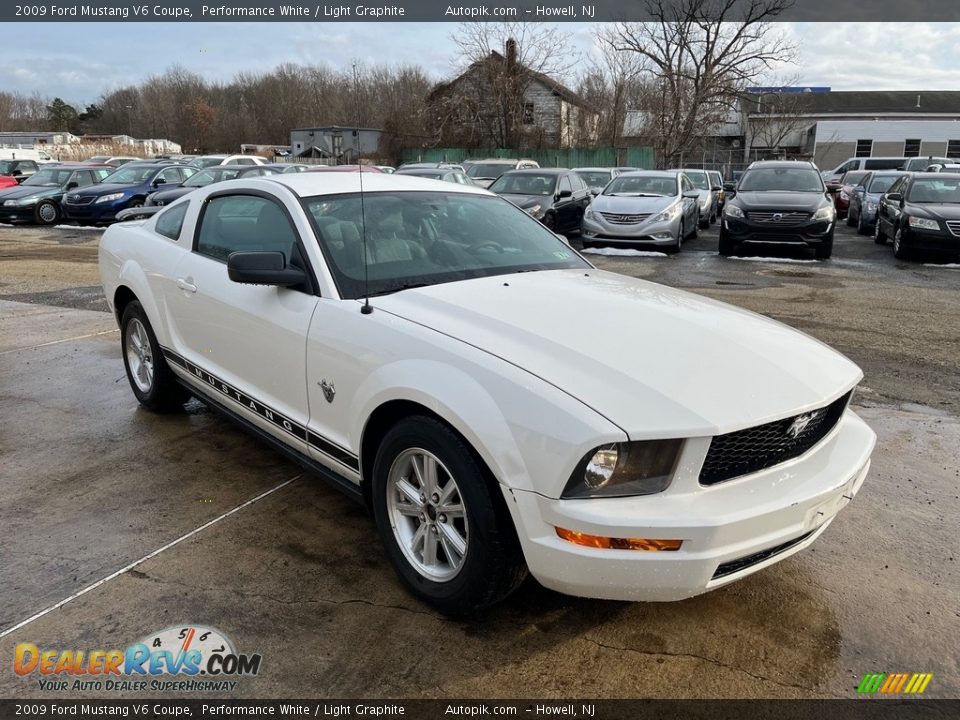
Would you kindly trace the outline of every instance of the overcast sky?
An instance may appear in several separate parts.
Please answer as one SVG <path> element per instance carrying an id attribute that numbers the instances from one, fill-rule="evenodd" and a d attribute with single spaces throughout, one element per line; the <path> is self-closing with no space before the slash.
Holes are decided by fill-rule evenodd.
<path id="1" fill-rule="evenodd" d="M 456 58 L 449 36 L 455 23 L 342 23 L 338 24 L 230 23 L 64 23 L 16 24 L 17 31 L 6 33 L 0 64 L 0 89 L 60 97 L 79 105 L 95 101 L 102 93 L 133 83 L 177 63 L 209 80 L 229 80 L 236 72 L 266 70 L 284 62 L 323 64 L 347 68 L 355 58 L 368 63 L 417 63 L 438 81 L 449 74 Z M 835 89 L 960 89 L 960 43 L 956 43 L 958 23 L 888 23 L 860 24 L 838 23 L 784 23 L 780 26 L 799 43 L 800 63 L 785 72 L 800 75 L 800 84 L 829 86 Z M 573 45 L 584 54 L 592 52 L 592 24 L 568 23 L 562 27 L 573 34 Z"/>

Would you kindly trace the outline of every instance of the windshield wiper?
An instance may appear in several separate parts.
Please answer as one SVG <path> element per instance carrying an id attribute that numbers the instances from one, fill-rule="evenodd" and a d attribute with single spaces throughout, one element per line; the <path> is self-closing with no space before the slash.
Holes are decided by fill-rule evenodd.
<path id="1" fill-rule="evenodd" d="M 426 287 L 430 285 L 430 283 L 409 283 L 379 291 L 367 293 L 365 297 L 373 297 L 386 295 L 405 290 Z"/>

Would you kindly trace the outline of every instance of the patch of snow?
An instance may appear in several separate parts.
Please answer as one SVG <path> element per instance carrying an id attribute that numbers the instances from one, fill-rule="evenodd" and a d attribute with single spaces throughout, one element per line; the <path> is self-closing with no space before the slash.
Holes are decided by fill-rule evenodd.
<path id="1" fill-rule="evenodd" d="M 924 267 L 931 267 L 953 269 L 960 269 L 960 263 L 949 263 L 945 264 L 931 263 L 924 263 Z"/>
<path id="2" fill-rule="evenodd" d="M 726 259 L 733 260 L 762 262 L 783 263 L 806 264 L 814 264 L 818 262 L 817 260 L 809 259 L 778 258 L 774 257 L 752 257 L 730 256 Z"/>
<path id="3" fill-rule="evenodd" d="M 667 257 L 667 253 L 652 251 L 644 251 L 622 248 L 603 247 L 601 248 L 587 248 L 580 251 L 585 254 L 591 254 L 609 256 L 640 257 L 654 257 L 663 258 Z"/>
<path id="4" fill-rule="evenodd" d="M 83 231 L 89 231 L 102 232 L 103 228 L 92 226 L 66 225 L 55 225 L 54 229 L 72 230 Z"/>

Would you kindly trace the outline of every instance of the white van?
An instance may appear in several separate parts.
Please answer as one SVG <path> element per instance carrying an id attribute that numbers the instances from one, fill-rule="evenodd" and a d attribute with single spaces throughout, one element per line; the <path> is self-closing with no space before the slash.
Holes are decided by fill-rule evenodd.
<path id="1" fill-rule="evenodd" d="M 929 156 L 919 156 L 917 157 L 860 157 L 850 158 L 832 170 L 826 170 L 821 173 L 825 182 L 836 181 L 846 172 L 860 170 L 903 170 L 913 172 L 924 171 L 930 165 L 936 163 L 948 163 L 953 161 L 946 158 Z"/>
<path id="2" fill-rule="evenodd" d="M 46 151 L 29 148 L 23 148 L 16 146 L 0 146 L 0 160 L 32 160 L 38 163 L 47 163 L 56 161 Z"/>

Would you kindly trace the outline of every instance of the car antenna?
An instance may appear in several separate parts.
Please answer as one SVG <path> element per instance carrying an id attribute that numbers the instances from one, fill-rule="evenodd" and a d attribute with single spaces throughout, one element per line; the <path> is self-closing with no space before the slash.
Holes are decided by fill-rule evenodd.
<path id="1" fill-rule="evenodd" d="M 363 248 L 364 286 L 364 302 L 361 308 L 361 313 L 366 315 L 372 314 L 373 309 L 369 302 L 369 262 L 367 252 L 367 240 L 365 224 L 365 213 L 363 187 L 362 150 L 362 138 L 360 134 L 360 112 L 359 85 L 357 73 L 356 62 L 353 62 L 354 93 L 356 98 L 356 125 L 355 129 L 357 141 L 357 158 L 360 192 L 361 218 L 361 229 Z"/>

